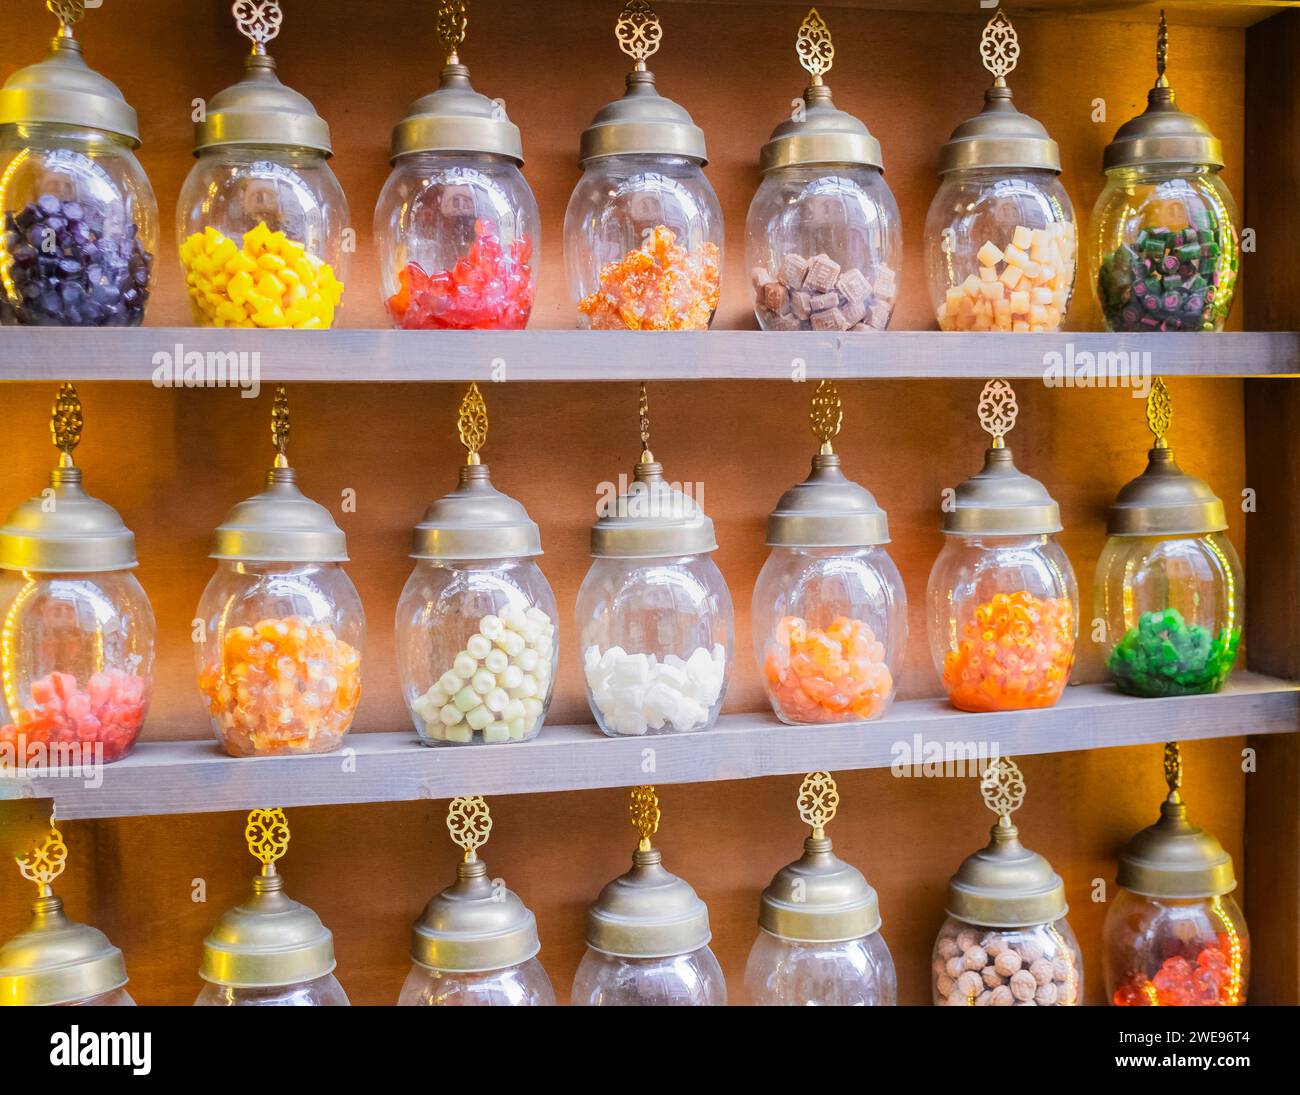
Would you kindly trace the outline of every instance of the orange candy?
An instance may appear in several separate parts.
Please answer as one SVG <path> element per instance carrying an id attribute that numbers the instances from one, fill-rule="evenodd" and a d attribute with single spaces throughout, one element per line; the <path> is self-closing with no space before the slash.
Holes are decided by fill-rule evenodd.
<path id="1" fill-rule="evenodd" d="M 629 252 L 620 260 L 607 264 L 601 272 L 599 288 L 579 302 L 579 310 L 588 317 L 591 329 L 668 330 L 706 330 L 720 298 L 719 250 L 713 243 L 705 242 L 692 254 L 676 243 L 676 233 L 662 225 L 653 229 L 642 247 Z"/>
<path id="2" fill-rule="evenodd" d="M 1025 591 L 997 595 L 979 606 L 963 628 L 958 648 L 946 654 L 942 678 L 952 704 L 961 710 L 987 712 L 1052 706 L 1058 701 L 1067 682 L 1074 658 L 1074 625 L 1072 605 L 1068 598 L 1038 598 Z"/>
<path id="3" fill-rule="evenodd" d="M 803 618 L 787 616 L 778 621 L 764 666 L 768 691 L 779 713 L 790 722 L 813 723 L 868 720 L 882 713 L 893 693 L 893 678 L 885 662 L 885 647 L 862 621 L 838 616 L 826 629 L 811 628 Z"/>

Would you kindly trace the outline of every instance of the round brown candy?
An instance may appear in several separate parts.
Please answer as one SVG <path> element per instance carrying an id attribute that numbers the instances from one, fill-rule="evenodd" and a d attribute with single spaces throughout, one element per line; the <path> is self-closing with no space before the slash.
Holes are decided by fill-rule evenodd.
<path id="1" fill-rule="evenodd" d="M 997 973 L 1008 978 L 1020 971 L 1022 964 L 1021 956 L 1015 950 L 1007 949 L 998 955 L 994 963 L 994 967 Z"/>
<path id="2" fill-rule="evenodd" d="M 991 933 L 983 940 L 981 944 L 986 952 L 990 957 L 995 958 L 1006 950 L 1008 946 L 1003 937 L 998 933 Z"/>
<path id="3" fill-rule="evenodd" d="M 969 998 L 973 998 L 979 995 L 985 987 L 978 973 L 971 971 L 965 971 L 957 980 L 956 984 L 957 990 Z"/>
<path id="4" fill-rule="evenodd" d="M 1001 985 L 991 990 L 990 1006 L 1011 1006 L 1014 1002 L 1014 996 L 1010 987 L 1006 985 Z"/>
<path id="5" fill-rule="evenodd" d="M 1039 986 L 1035 994 L 1034 999 L 1035 1003 L 1041 1006 L 1051 1006 L 1056 1004 L 1058 999 L 1058 994 L 1056 984 L 1049 982 Z"/>
<path id="6" fill-rule="evenodd" d="M 938 942 L 936 949 L 939 956 L 946 960 L 960 953 L 960 949 L 958 946 L 955 937 L 942 937 Z"/>
<path id="7" fill-rule="evenodd" d="M 981 972 L 982 979 L 985 985 L 990 989 L 995 988 L 1004 983 L 1004 979 L 993 966 L 987 966 Z"/>
<path id="8" fill-rule="evenodd" d="M 1012 994 L 1020 1001 L 1033 1000 L 1038 988 L 1037 982 L 1029 971 L 1021 969 L 1012 975 L 1009 983 Z"/>
<path id="9" fill-rule="evenodd" d="M 978 944 L 979 937 L 977 932 L 971 929 L 965 929 L 958 933 L 956 941 L 961 951 L 966 951 Z"/>
<path id="10" fill-rule="evenodd" d="M 1025 965 L 1030 965 L 1044 956 L 1044 951 L 1041 945 L 1034 939 L 1027 939 L 1015 945 L 1016 950 L 1020 955 Z"/>
<path id="11" fill-rule="evenodd" d="M 1029 971 L 1040 986 L 1049 984 L 1053 981 L 1054 971 L 1052 963 L 1043 957 L 1033 962 L 1029 967 Z"/>
<path id="12" fill-rule="evenodd" d="M 976 971 L 983 969 L 988 964 L 989 960 L 985 950 L 980 945 L 974 945 L 964 953 L 964 960 L 966 969 Z"/>
<path id="13" fill-rule="evenodd" d="M 936 978 L 936 990 L 940 996 L 946 997 L 955 991 L 955 981 L 944 973 Z"/>
<path id="14" fill-rule="evenodd" d="M 946 971 L 949 976 L 955 979 L 965 972 L 964 956 L 960 955 L 955 955 L 947 960 L 946 967 Z"/>

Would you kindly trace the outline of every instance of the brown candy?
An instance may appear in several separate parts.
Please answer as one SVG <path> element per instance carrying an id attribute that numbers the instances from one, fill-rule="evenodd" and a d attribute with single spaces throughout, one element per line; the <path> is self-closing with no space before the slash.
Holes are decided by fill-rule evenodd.
<path id="1" fill-rule="evenodd" d="M 774 281 L 769 281 L 761 287 L 759 294 L 760 304 L 764 309 L 777 315 L 783 314 L 788 310 L 790 303 L 788 291 L 781 283 Z"/>
<path id="2" fill-rule="evenodd" d="M 1022 962 L 1021 956 L 1014 950 L 1005 948 L 997 957 L 994 962 L 995 971 L 1005 977 L 1011 977 L 1021 970 Z"/>
<path id="3" fill-rule="evenodd" d="M 809 266 L 809 261 L 796 253 L 790 253 L 783 256 L 778 275 L 778 280 L 791 291 L 801 288 L 804 283 Z"/>
<path id="4" fill-rule="evenodd" d="M 1032 1001 L 1039 987 L 1032 974 L 1028 971 L 1022 969 L 1011 976 L 1009 986 L 1012 993 L 1018 1001 Z"/>
<path id="5" fill-rule="evenodd" d="M 826 254 L 822 253 L 812 257 L 808 262 L 803 285 L 817 293 L 826 293 L 834 287 L 840 274 L 840 265 L 833 260 Z"/>
<path id="6" fill-rule="evenodd" d="M 972 999 L 979 995 L 985 987 L 978 973 L 970 971 L 966 971 L 957 978 L 956 985 L 957 991 Z"/>
<path id="7" fill-rule="evenodd" d="M 1011 1006 L 1014 1002 L 1014 994 L 1009 986 L 1004 985 L 991 989 L 991 995 L 990 1004 L 993 1006 Z"/>

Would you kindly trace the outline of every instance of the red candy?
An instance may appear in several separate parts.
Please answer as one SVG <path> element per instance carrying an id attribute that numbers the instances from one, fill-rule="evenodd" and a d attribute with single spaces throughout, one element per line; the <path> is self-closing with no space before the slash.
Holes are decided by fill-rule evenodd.
<path id="1" fill-rule="evenodd" d="M 102 743 L 104 762 L 118 760 L 130 750 L 140 732 L 149 698 L 149 685 L 145 678 L 117 669 L 108 669 L 91 675 L 84 691 L 71 674 L 55 672 L 33 682 L 31 686 L 32 706 L 18 711 L 16 722 L 0 726 L 0 742 L 14 745 L 22 756 L 22 746 L 74 743 L 86 745 Z"/>
<path id="2" fill-rule="evenodd" d="M 1166 958 L 1152 979 L 1138 972 L 1133 973 L 1128 981 L 1118 987 L 1112 1001 L 1115 1006 L 1230 1006 L 1240 1004 L 1240 974 L 1224 952 L 1233 942 L 1226 936 L 1220 936 L 1218 946 L 1208 945 L 1198 953 L 1195 966 L 1180 954 Z"/>

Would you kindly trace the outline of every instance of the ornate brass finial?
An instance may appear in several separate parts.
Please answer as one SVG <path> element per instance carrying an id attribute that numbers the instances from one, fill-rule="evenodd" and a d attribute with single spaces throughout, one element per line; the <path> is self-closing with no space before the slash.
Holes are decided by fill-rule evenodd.
<path id="1" fill-rule="evenodd" d="M 436 29 L 438 38 L 446 52 L 446 64 L 459 64 L 458 50 L 465 40 L 468 20 L 467 13 L 467 3 L 463 0 L 442 0 L 437 9 Z"/>
<path id="2" fill-rule="evenodd" d="M 262 863 L 262 875 L 267 876 L 276 874 L 275 862 L 285 855 L 290 839 L 290 831 L 285 813 L 281 808 L 255 809 L 248 814 L 245 832 L 245 837 L 250 853 Z"/>
<path id="3" fill-rule="evenodd" d="M 61 467 L 71 467 L 73 463 L 73 452 L 80 442 L 84 423 L 82 407 L 76 388 L 71 382 L 65 382 L 60 387 L 52 407 L 50 427 L 54 445 L 61 453 L 59 463 Z"/>
<path id="4" fill-rule="evenodd" d="M 465 862 L 477 861 L 477 849 L 487 842 L 492 826 L 492 821 L 487 803 L 482 796 L 459 796 L 450 801 L 446 823 L 454 843 L 462 848 Z"/>
<path id="5" fill-rule="evenodd" d="M 1156 58 L 1157 76 L 1156 87 L 1167 87 L 1169 82 L 1166 76 L 1168 49 L 1168 28 L 1164 9 L 1160 13 L 1160 18 L 1158 28 Z"/>
<path id="6" fill-rule="evenodd" d="M 1018 403 L 1013 388 L 1006 380 L 997 379 L 988 381 L 982 390 L 977 409 L 982 428 L 992 438 L 991 447 L 996 449 L 1005 447 L 1004 437 L 1014 428 L 1018 415 Z"/>
<path id="7" fill-rule="evenodd" d="M 822 85 L 823 75 L 832 68 L 835 51 L 829 28 L 816 9 L 812 8 L 801 24 L 796 38 L 796 51 L 802 67 L 812 75 L 812 85 Z"/>
<path id="8" fill-rule="evenodd" d="M 73 26 L 84 18 L 85 10 L 85 0 L 46 0 L 46 7 L 60 22 L 58 37 L 73 38 Z"/>
<path id="9" fill-rule="evenodd" d="M 616 24 L 616 38 L 622 51 L 635 60 L 635 71 L 646 71 L 646 58 L 657 52 L 662 38 L 662 26 L 659 18 L 647 0 L 628 0 L 621 11 Z"/>
<path id="10" fill-rule="evenodd" d="M 283 21 L 283 13 L 278 0 L 237 0 L 231 7 L 239 32 L 252 43 L 252 54 L 259 56 L 267 54 L 266 45 L 278 35 Z"/>
<path id="11" fill-rule="evenodd" d="M 819 839 L 825 837 L 825 828 L 835 817 L 840 799 L 836 782 L 829 772 L 817 771 L 808 774 L 801 783 L 797 800 L 799 814 L 804 823 L 811 827 L 813 837 Z"/>
<path id="12" fill-rule="evenodd" d="M 41 843 L 29 851 L 15 856 L 19 870 L 23 877 L 37 886 L 40 897 L 48 897 L 51 893 L 51 885 L 64 871 L 69 853 L 60 830 L 56 827 L 55 820 L 51 815 L 49 834 Z"/>
<path id="13" fill-rule="evenodd" d="M 811 400 L 810 420 L 812 431 L 821 443 L 820 454 L 833 454 L 832 440 L 840 433 L 843 415 L 841 398 L 834 382 L 824 378 L 819 384 Z"/>
<path id="14" fill-rule="evenodd" d="M 984 66 L 995 78 L 994 87 L 1006 87 L 1006 75 L 1015 69 L 1020 52 L 1017 32 L 1000 7 L 981 33 L 980 52 Z"/>
<path id="15" fill-rule="evenodd" d="M 472 382 L 461 402 L 458 415 L 457 426 L 460 441 L 467 451 L 466 465 L 477 465 L 481 463 L 479 452 L 486 440 L 489 422 L 486 403 L 476 383 Z"/>
<path id="16" fill-rule="evenodd" d="M 654 456 L 649 447 L 650 433 L 650 424 L 648 402 L 648 396 L 646 384 L 642 382 L 639 389 L 639 422 L 642 451 L 639 459 L 640 463 L 650 463 L 654 461 Z"/>
<path id="17" fill-rule="evenodd" d="M 1167 386 L 1163 378 L 1156 378 L 1146 401 L 1146 416 L 1148 427 L 1155 439 L 1155 448 L 1168 449 L 1167 436 L 1172 420 L 1172 404 Z"/>
<path id="18" fill-rule="evenodd" d="M 274 462 L 275 467 L 288 467 L 287 448 L 291 426 L 288 399 L 286 389 L 282 386 L 278 386 L 273 401 L 271 424 L 272 441 L 277 453 Z"/>
<path id="19" fill-rule="evenodd" d="M 1182 765 L 1180 748 L 1177 742 L 1167 742 L 1164 747 L 1164 773 L 1169 793 L 1168 802 L 1177 803 L 1181 802 L 1182 770 Z"/>
<path id="20" fill-rule="evenodd" d="M 638 848 L 642 851 L 649 851 L 652 847 L 651 837 L 657 833 L 661 815 L 658 798 L 652 785 L 642 785 L 631 788 L 629 808 L 632 826 L 640 838 Z"/>
<path id="21" fill-rule="evenodd" d="M 988 766 L 981 778 L 980 791 L 987 807 L 998 816 L 1000 825 L 1007 826 L 1011 825 L 1010 816 L 1023 805 L 1026 792 L 1024 777 L 1015 762 L 1007 757 L 1000 757 Z"/>

